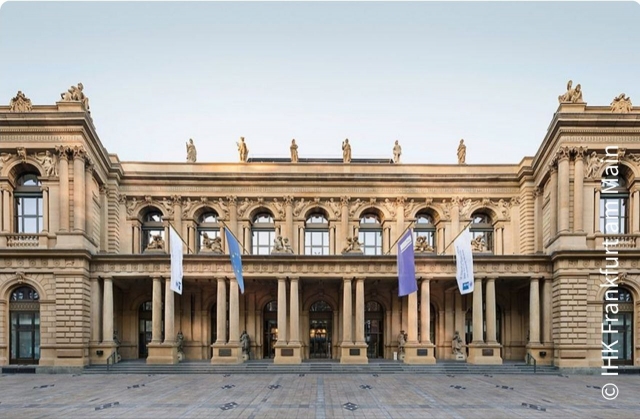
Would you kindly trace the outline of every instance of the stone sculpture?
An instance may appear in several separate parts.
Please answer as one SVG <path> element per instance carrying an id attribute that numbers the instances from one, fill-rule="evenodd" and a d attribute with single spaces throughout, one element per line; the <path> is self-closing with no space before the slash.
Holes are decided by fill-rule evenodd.
<path id="1" fill-rule="evenodd" d="M 348 139 L 345 139 L 342 144 L 343 158 L 343 163 L 350 163 L 351 161 L 351 147 Z"/>
<path id="2" fill-rule="evenodd" d="M 245 329 L 240 337 L 240 338 L 242 349 L 243 354 L 247 354 L 248 356 L 250 349 L 250 339 L 248 334 Z"/>
<path id="3" fill-rule="evenodd" d="M 87 96 L 83 92 L 83 84 L 79 82 L 77 86 L 72 86 L 65 92 L 61 93 L 61 97 L 62 101 L 77 101 L 81 102 L 85 109 L 89 112 L 89 100 Z"/>
<path id="4" fill-rule="evenodd" d="M 458 164 L 467 164 L 465 163 L 466 157 L 466 147 L 464 144 L 464 140 L 462 139 L 461 138 L 457 151 Z"/>
<path id="5" fill-rule="evenodd" d="M 36 160 L 38 160 L 42 166 L 44 170 L 46 176 L 51 177 L 58 175 L 57 170 L 57 157 L 49 151 L 45 152 L 36 154 Z"/>
<path id="6" fill-rule="evenodd" d="M 631 97 L 626 97 L 625 93 L 621 93 L 619 96 L 615 97 L 611 103 L 611 112 L 618 113 L 627 113 L 631 112 L 632 108 L 632 104 L 630 98 Z"/>
<path id="7" fill-rule="evenodd" d="M 165 244 L 163 238 L 158 234 L 159 235 L 154 235 L 151 237 L 151 241 L 149 243 L 146 248 L 146 250 L 164 250 L 164 246 Z"/>
<path id="8" fill-rule="evenodd" d="M 434 248 L 428 244 L 425 236 L 417 236 L 414 248 L 415 252 L 423 253 L 428 252 L 433 252 Z"/>
<path id="9" fill-rule="evenodd" d="M 600 168 L 602 164 L 602 161 L 598 156 L 596 151 L 593 151 L 588 159 L 588 161 L 585 176 L 588 178 L 593 178 L 596 174 Z"/>
<path id="10" fill-rule="evenodd" d="M 398 336 L 398 346 L 400 354 L 402 354 L 404 353 L 404 349 L 407 339 L 407 335 L 404 330 L 401 330 L 399 335 Z"/>
<path id="11" fill-rule="evenodd" d="M 581 85 L 579 84 L 574 88 L 572 88 L 572 80 L 569 80 L 567 84 L 567 91 L 563 94 L 558 97 L 559 103 L 584 103 L 582 97 Z"/>
<path id="12" fill-rule="evenodd" d="M 28 112 L 32 111 L 32 104 L 30 99 L 28 99 L 22 91 L 18 91 L 16 96 L 10 100 L 10 112 Z"/>
<path id="13" fill-rule="evenodd" d="M 248 158 L 248 148 L 245 142 L 245 141 L 244 137 L 240 137 L 240 141 L 241 142 L 237 143 L 239 153 L 240 161 L 243 162 L 247 162 Z"/>
<path id="14" fill-rule="evenodd" d="M 187 155 L 187 162 L 194 163 L 197 161 L 197 151 L 192 139 L 188 139 L 190 140 L 186 143 Z"/>
<path id="15" fill-rule="evenodd" d="M 298 161 L 298 147 L 295 141 L 295 139 L 292 139 L 291 146 L 290 145 L 291 161 L 293 163 L 297 163 Z"/>
<path id="16" fill-rule="evenodd" d="M 361 246 L 357 237 L 352 237 L 354 238 L 349 237 L 348 239 L 347 237 L 347 244 L 342 251 L 343 254 L 348 253 L 357 253 L 362 254 L 362 251 Z"/>
<path id="17" fill-rule="evenodd" d="M 462 355 L 462 343 L 463 343 L 458 331 L 455 331 L 452 340 L 452 353 L 455 355 Z"/>
<path id="18" fill-rule="evenodd" d="M 486 250 L 486 245 L 484 239 L 484 235 L 478 235 L 471 241 L 472 251 L 475 252 L 482 252 Z"/>
<path id="19" fill-rule="evenodd" d="M 399 164 L 402 151 L 402 149 L 400 145 L 398 140 L 396 140 L 395 143 L 393 150 L 394 159 L 393 157 L 394 163 Z"/>

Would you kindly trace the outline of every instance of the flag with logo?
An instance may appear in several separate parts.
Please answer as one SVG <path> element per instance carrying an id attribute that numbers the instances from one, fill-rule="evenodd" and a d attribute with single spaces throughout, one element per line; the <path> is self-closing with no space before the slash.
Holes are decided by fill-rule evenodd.
<path id="1" fill-rule="evenodd" d="M 170 289 L 178 294 L 182 294 L 183 266 L 183 243 L 181 237 L 171 225 L 169 231 L 171 266 L 171 276 Z"/>
<path id="2" fill-rule="evenodd" d="M 399 241 L 397 254 L 398 276 L 398 288 L 399 296 L 405 296 L 417 291 L 418 288 L 416 279 L 414 257 L 414 247 L 412 230 L 408 229 Z"/>
<path id="3" fill-rule="evenodd" d="M 454 243 L 456 258 L 456 278 L 461 295 L 472 293 L 474 289 L 473 266 L 473 261 L 471 243 L 472 238 L 469 230 L 467 227 L 456 239 Z"/>
<path id="4" fill-rule="evenodd" d="M 242 271 L 241 252 L 239 243 L 234 235 L 225 226 L 225 232 L 228 245 L 229 249 L 230 258 L 233 270 L 239 287 L 242 293 L 244 294 L 244 283 Z"/>

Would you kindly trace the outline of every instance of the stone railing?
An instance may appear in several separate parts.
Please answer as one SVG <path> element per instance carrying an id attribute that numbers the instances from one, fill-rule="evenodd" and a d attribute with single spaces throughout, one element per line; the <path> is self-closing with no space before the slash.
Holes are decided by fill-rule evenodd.
<path id="1" fill-rule="evenodd" d="M 616 249 L 636 249 L 640 247 L 640 234 L 596 234 L 595 239 L 596 244 L 596 248 L 600 249 L 604 249 L 604 242 L 606 241 L 612 245 L 609 246 L 611 250 Z"/>
<path id="2" fill-rule="evenodd" d="M 0 240 L 6 243 L 6 248 L 36 248 L 40 247 L 41 237 L 44 235 L 38 234 L 25 234 L 18 233 L 14 234 L 2 234 L 4 240 Z"/>

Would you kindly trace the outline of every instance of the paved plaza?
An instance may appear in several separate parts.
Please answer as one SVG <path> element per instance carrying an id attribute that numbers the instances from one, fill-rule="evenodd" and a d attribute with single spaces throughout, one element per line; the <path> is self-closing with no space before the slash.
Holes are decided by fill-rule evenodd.
<path id="1" fill-rule="evenodd" d="M 92 417 L 117 418 L 320 418 L 547 418 L 631 418 L 640 416 L 640 377 L 632 375 L 614 377 L 610 380 L 597 375 L 466 375 L 368 374 L 354 375 L 320 374 L 245 375 L 241 374 L 189 375 L 51 375 L 47 374 L 27 375 L 0 376 L 0 418 L 87 418 Z M 614 382 L 620 390 L 620 396 L 614 401 L 604 401 L 600 388 L 608 382 Z"/>

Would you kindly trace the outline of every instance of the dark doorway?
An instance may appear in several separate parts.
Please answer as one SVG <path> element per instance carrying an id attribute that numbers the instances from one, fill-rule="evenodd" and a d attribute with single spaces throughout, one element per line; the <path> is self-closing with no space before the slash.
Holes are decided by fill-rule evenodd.
<path id="1" fill-rule="evenodd" d="M 331 350 L 332 322 L 333 312 L 331 306 L 324 301 L 317 301 L 311 306 L 309 314 L 310 327 L 309 348 L 309 359 L 329 359 L 332 357 Z"/>
<path id="2" fill-rule="evenodd" d="M 267 359 L 271 359 L 275 357 L 275 345 L 278 339 L 277 316 L 277 301 L 272 301 L 266 304 L 263 312 L 264 328 L 263 358 Z"/>
<path id="3" fill-rule="evenodd" d="M 35 290 L 27 286 L 22 286 L 11 293 L 9 308 L 10 310 L 10 326 L 11 331 L 10 340 L 10 364 L 38 364 L 40 356 L 40 327 L 39 304 L 39 295 Z"/>
<path id="4" fill-rule="evenodd" d="M 367 356 L 369 359 L 382 358 L 384 357 L 384 337 L 383 333 L 384 317 L 384 310 L 381 304 L 374 301 L 370 301 L 365 304 L 365 340 L 367 344 Z"/>

